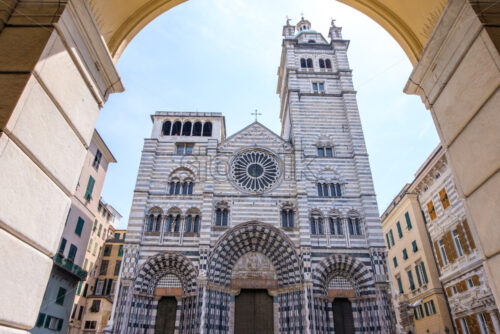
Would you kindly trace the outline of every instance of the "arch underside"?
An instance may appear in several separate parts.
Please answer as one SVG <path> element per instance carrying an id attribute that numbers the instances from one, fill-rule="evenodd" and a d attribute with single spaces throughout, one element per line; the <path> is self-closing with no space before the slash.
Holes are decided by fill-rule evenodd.
<path id="1" fill-rule="evenodd" d="M 426 0 L 412 1 L 390 0 L 338 0 L 343 3 L 362 12 L 379 24 L 392 35 L 403 49 L 412 63 L 416 63 L 445 5 L 448 0 Z M 187 0 L 89 0 L 91 8 L 112 56 L 116 62 L 128 44 L 142 28 L 158 16 Z"/>

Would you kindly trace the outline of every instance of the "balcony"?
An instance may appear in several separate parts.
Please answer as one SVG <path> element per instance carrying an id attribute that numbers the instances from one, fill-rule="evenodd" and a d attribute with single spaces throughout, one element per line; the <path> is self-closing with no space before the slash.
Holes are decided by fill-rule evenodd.
<path id="1" fill-rule="evenodd" d="M 80 267 L 72 262 L 72 261 L 65 258 L 59 254 L 56 254 L 53 258 L 54 263 L 59 267 L 78 277 L 80 281 L 81 280 L 84 280 L 86 277 L 88 273 Z"/>

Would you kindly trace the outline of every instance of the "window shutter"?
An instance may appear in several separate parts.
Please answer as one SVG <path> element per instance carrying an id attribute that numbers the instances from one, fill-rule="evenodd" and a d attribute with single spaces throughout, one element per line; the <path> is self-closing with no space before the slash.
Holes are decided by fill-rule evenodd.
<path id="1" fill-rule="evenodd" d="M 91 198 L 91 196 L 95 182 L 95 179 L 91 176 L 89 176 L 89 178 L 85 194 L 85 199 L 90 200 Z"/>
<path id="2" fill-rule="evenodd" d="M 62 328 L 63 323 L 63 319 L 58 319 L 57 330 L 58 331 L 60 331 Z"/>
<path id="3" fill-rule="evenodd" d="M 447 296 L 449 297 L 453 296 L 452 295 L 451 287 L 447 287 L 446 290 Z"/>
<path id="4" fill-rule="evenodd" d="M 456 327 L 458 331 L 459 334 L 463 334 L 461 323 L 460 319 L 456 318 L 458 319 L 455 319 Z"/>
<path id="5" fill-rule="evenodd" d="M 424 304 L 425 312 L 426 316 L 429 316 L 429 312 L 428 305 L 427 303 Z"/>
<path id="6" fill-rule="evenodd" d="M 443 262 L 439 249 L 438 242 L 436 241 L 435 240 L 434 245 L 435 251 L 438 261 L 440 268 L 444 267 L 443 266 Z"/>
<path id="7" fill-rule="evenodd" d="M 475 286 L 479 286 L 480 285 L 478 275 L 473 275 L 472 278 L 473 282 Z"/>
<path id="8" fill-rule="evenodd" d="M 427 276 L 424 262 L 421 262 L 420 265 L 422 270 L 423 278 L 425 283 L 428 283 L 428 278 Z"/>
<path id="9" fill-rule="evenodd" d="M 388 249 L 391 249 L 391 247 L 389 239 L 389 236 L 386 232 L 386 238 Z"/>
<path id="10" fill-rule="evenodd" d="M 412 228 L 412 224 L 410 219 L 409 214 L 407 211 L 405 214 L 405 217 L 407 225 L 408 230 L 411 230 Z"/>
<path id="11" fill-rule="evenodd" d="M 45 318 L 46 315 L 43 313 L 39 313 L 39 315 L 36 323 L 36 327 L 40 327 L 43 326 L 43 325 Z"/>
<path id="12" fill-rule="evenodd" d="M 419 271 L 418 267 L 414 268 L 416 269 L 415 272 L 416 270 L 417 279 L 419 286 L 422 286 L 422 280 L 420 270 Z"/>
<path id="13" fill-rule="evenodd" d="M 457 230 L 459 237 L 460 243 L 462 247 L 462 248 L 466 254 L 469 254 L 470 252 L 469 248 L 467 244 L 463 230 L 461 226 L 459 225 L 457 226 Z"/>
<path id="14" fill-rule="evenodd" d="M 463 280 L 459 283 L 462 285 L 462 291 L 465 291 L 463 292 L 467 291 L 468 288 L 465 280 Z"/>
<path id="15" fill-rule="evenodd" d="M 491 317 L 489 313 L 487 312 L 483 312 L 484 317 L 486 321 L 487 326 L 490 333 L 495 333 L 495 331 Z"/>
<path id="16" fill-rule="evenodd" d="M 468 225 L 467 220 L 464 220 L 463 222 L 463 226 L 470 246 L 472 250 L 475 249 L 475 244 L 473 239 L 472 236 L 471 232 Z"/>
<path id="17" fill-rule="evenodd" d="M 80 217 L 78 217 L 77 225 L 76 226 L 75 233 L 80 236 L 81 236 L 81 235 L 83 228 L 84 224 L 84 220 Z"/>
<path id="18" fill-rule="evenodd" d="M 447 232 L 444 236 L 444 240 L 445 244 L 446 252 L 449 258 L 451 264 L 452 263 L 453 263 L 457 257 L 456 250 L 453 243 L 452 237 L 450 232 Z"/>
<path id="19" fill-rule="evenodd" d="M 456 287 L 459 293 L 463 292 L 463 291 L 462 287 L 461 282 L 457 282 L 459 283 L 456 283 Z"/>
<path id="20" fill-rule="evenodd" d="M 481 333 L 480 329 L 479 324 L 475 315 L 472 315 L 468 317 L 470 318 L 472 325 L 472 332 L 475 333 Z"/>

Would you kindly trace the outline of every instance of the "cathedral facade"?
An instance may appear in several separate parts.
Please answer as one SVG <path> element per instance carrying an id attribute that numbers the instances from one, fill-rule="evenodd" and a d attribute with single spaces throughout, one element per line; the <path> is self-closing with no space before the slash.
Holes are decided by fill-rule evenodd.
<path id="1" fill-rule="evenodd" d="M 277 135 L 256 121 L 226 139 L 224 117 L 221 113 L 179 112 L 157 112 L 152 116 L 153 126 L 151 137 L 145 140 L 131 211 L 121 273 L 112 318 L 114 333 L 393 333 L 384 243 L 369 163 L 347 56 L 349 41 L 342 39 L 341 29 L 332 22 L 328 40 L 312 29 L 309 22 L 303 19 L 295 26 L 285 24 L 277 91 L 281 100 L 281 134 Z"/>

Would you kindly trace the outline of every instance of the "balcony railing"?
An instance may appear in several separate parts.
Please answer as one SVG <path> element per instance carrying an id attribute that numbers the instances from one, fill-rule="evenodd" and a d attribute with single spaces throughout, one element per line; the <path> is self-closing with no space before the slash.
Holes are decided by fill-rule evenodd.
<path id="1" fill-rule="evenodd" d="M 54 263 L 60 267 L 61 268 L 66 270 L 72 274 L 83 280 L 85 279 L 88 273 L 80 267 L 72 262 L 71 260 L 65 258 L 59 254 L 56 254 L 53 258 Z"/>

